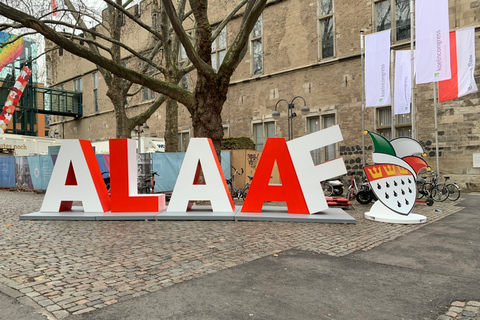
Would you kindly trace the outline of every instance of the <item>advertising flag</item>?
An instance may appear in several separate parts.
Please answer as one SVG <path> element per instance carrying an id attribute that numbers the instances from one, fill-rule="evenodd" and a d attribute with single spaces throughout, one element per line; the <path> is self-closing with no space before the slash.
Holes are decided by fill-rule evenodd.
<path id="1" fill-rule="evenodd" d="M 451 79 L 439 82 L 439 101 L 441 102 L 453 99 L 478 91 L 474 76 L 475 62 L 475 31 L 473 27 L 450 32 L 450 53 L 451 63 L 450 61 L 452 75 Z"/>
<path id="2" fill-rule="evenodd" d="M 6 33 L 0 31 L 0 71 L 7 65 L 12 62 L 22 54 L 24 47 L 24 38 L 19 36 Z"/>
<path id="3" fill-rule="evenodd" d="M 388 30 L 372 34 L 365 36 L 365 89 L 366 107 L 372 107 L 391 105 L 390 83 L 389 77 L 390 55 L 390 29 Z"/>
<path id="4" fill-rule="evenodd" d="M 396 51 L 395 62 L 395 75 L 394 98 L 394 114 L 406 114 L 410 113 L 411 93 L 411 51 Z"/>
<path id="5" fill-rule="evenodd" d="M 448 0 L 415 0 L 416 24 L 416 54 L 415 58 L 416 72 L 416 83 L 418 84 L 434 82 L 446 80 L 451 78 L 450 65 L 449 34 Z"/>

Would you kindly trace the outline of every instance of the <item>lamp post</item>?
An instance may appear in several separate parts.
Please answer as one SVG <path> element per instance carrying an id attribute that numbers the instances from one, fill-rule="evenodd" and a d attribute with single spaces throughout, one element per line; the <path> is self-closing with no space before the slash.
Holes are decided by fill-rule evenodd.
<path id="1" fill-rule="evenodd" d="M 309 107 L 306 106 L 306 102 L 304 98 L 300 96 L 295 96 L 289 103 L 287 100 L 283 99 L 278 100 L 275 105 L 275 110 L 272 114 L 272 118 L 277 121 L 280 117 L 280 113 L 277 109 L 277 105 L 281 102 L 283 101 L 287 103 L 288 107 L 288 140 L 291 140 L 293 137 L 293 118 L 297 116 L 297 115 L 294 111 L 293 113 L 294 105 L 294 101 L 299 98 L 303 100 L 304 104 L 304 105 L 301 109 L 302 116 L 303 115 L 307 115 L 310 111 Z"/>
<path id="2" fill-rule="evenodd" d="M 134 128 L 133 131 L 137 133 L 137 144 L 138 152 L 140 155 L 141 151 L 141 133 L 143 133 L 149 130 L 149 126 L 145 123 L 143 126 L 143 128 L 141 124 L 137 125 L 137 128 Z"/>

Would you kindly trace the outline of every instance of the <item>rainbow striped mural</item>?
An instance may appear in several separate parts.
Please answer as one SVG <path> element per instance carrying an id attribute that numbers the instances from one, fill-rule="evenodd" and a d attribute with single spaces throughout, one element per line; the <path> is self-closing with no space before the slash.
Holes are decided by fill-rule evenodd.
<path id="1" fill-rule="evenodd" d="M 23 53 L 24 41 L 23 37 L 20 38 L 16 35 L 12 35 L 4 32 L 0 32 L 0 71 L 7 65 L 12 62 Z M 7 45 L 3 46 L 4 43 L 8 43 Z M 15 40 L 14 42 L 10 43 L 13 40 Z M 18 38 L 17 40 L 14 39 Z"/>

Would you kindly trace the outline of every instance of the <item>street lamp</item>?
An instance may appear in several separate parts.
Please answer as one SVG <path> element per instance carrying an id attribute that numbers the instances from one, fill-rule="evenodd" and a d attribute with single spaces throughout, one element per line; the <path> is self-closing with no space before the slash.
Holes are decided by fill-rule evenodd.
<path id="1" fill-rule="evenodd" d="M 141 153 L 141 133 L 147 132 L 149 130 L 149 126 L 145 123 L 143 126 L 143 128 L 141 124 L 137 125 L 137 128 L 134 128 L 133 130 L 136 134 L 137 132 L 137 137 L 138 143 L 137 141 L 138 146 L 137 147 L 138 149 L 138 153 Z"/>
<path id="2" fill-rule="evenodd" d="M 272 114 L 272 118 L 277 121 L 280 117 L 280 113 L 277 109 L 277 105 L 282 101 L 286 102 L 288 106 L 288 140 L 291 140 L 293 137 L 293 118 L 297 116 L 297 114 L 293 111 L 294 105 L 294 101 L 299 98 L 303 100 L 304 101 L 304 105 L 301 109 L 302 116 L 303 115 L 308 115 L 310 111 L 309 107 L 306 106 L 306 102 L 304 98 L 300 96 L 297 96 L 293 98 L 291 102 L 286 101 L 288 100 L 282 99 L 278 100 L 275 105 L 275 110 Z"/>

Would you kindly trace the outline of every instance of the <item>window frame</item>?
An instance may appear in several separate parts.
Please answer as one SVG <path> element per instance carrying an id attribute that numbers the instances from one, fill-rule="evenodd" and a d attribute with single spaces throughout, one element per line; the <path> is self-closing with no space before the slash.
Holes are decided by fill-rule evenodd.
<path id="1" fill-rule="evenodd" d="M 217 37 L 212 43 L 211 53 L 212 57 L 215 56 L 216 66 L 213 65 L 213 58 L 212 61 L 212 67 L 215 71 L 215 73 L 217 73 L 222 63 L 224 58 L 222 58 L 220 62 L 220 53 L 223 52 L 225 53 L 224 57 L 225 57 L 226 53 L 228 49 L 227 34 L 227 26 L 225 26 Z M 225 46 L 223 47 L 219 47 L 219 40 L 222 34 L 224 34 L 225 38 Z"/>
<path id="2" fill-rule="evenodd" d="M 330 0 L 332 5 L 332 8 L 330 13 L 323 15 L 321 5 L 322 7 L 322 0 L 317 0 L 317 23 L 318 45 L 318 60 L 332 59 L 336 57 L 336 52 L 335 29 L 335 20 L 334 11 L 335 7 L 334 4 L 334 0 Z M 332 56 L 323 56 L 323 52 L 322 48 L 323 44 L 322 37 L 322 22 L 327 20 L 331 18 L 332 24 Z"/>
<path id="3" fill-rule="evenodd" d="M 191 136 L 190 130 L 182 130 L 184 131 L 179 131 L 177 134 L 177 152 L 186 152 L 187 149 L 189 144 L 190 138 L 190 134 Z M 187 136 L 188 140 L 184 140 L 184 137 Z M 186 141 L 186 143 L 183 142 Z"/>
<path id="4" fill-rule="evenodd" d="M 181 43 L 179 43 L 178 58 L 178 63 L 179 67 L 183 64 L 188 60 L 188 57 L 186 53 L 185 49 Z M 180 85 L 183 89 L 188 90 L 189 88 L 189 84 L 188 86 L 189 79 L 188 74 L 184 74 L 186 75 L 183 75 L 180 81 Z"/>
<path id="5" fill-rule="evenodd" d="M 411 15 L 410 0 L 400 0 L 400 1 L 408 3 L 408 9 L 409 7 L 408 16 L 408 20 L 410 20 L 409 36 L 403 39 L 398 39 L 397 32 L 397 0 L 376 0 L 372 2 L 372 12 L 373 24 L 374 32 L 380 32 L 388 29 L 392 30 L 391 35 L 391 39 L 392 43 L 404 43 L 410 41 L 411 33 L 411 21 L 410 17 Z M 387 28 L 380 30 L 377 29 L 377 4 L 381 3 L 384 2 L 390 2 L 390 28 Z"/>
<path id="6" fill-rule="evenodd" d="M 93 109 L 94 113 L 99 113 L 98 93 L 98 71 L 97 73 L 96 71 L 92 73 L 92 91 L 93 105 Z"/>
<path id="7" fill-rule="evenodd" d="M 256 76 L 260 76 L 264 74 L 264 45 L 263 18 L 263 14 L 261 14 L 255 24 L 257 24 L 259 20 L 260 22 L 260 35 L 256 37 L 254 36 L 254 32 L 255 26 L 250 35 L 250 59 L 251 57 L 250 70 L 251 76 L 255 77 Z M 254 43 L 257 43 L 255 42 L 259 42 L 261 46 L 260 61 L 261 59 L 261 71 L 257 73 L 255 73 L 255 60 Z"/>
<path id="8" fill-rule="evenodd" d="M 391 106 L 385 106 L 381 107 L 377 107 L 375 111 L 375 126 L 376 132 L 384 136 L 389 140 L 392 140 L 391 133 L 391 120 L 392 122 Z M 406 137 L 411 137 L 412 128 L 411 117 L 411 113 L 407 114 L 399 114 L 395 115 L 395 122 L 394 126 L 395 130 L 395 138 L 399 137 L 399 131 L 403 129 L 410 128 L 410 135 Z M 390 111 L 387 118 L 390 122 L 383 124 L 380 123 L 380 111 Z M 405 117 L 409 118 L 411 122 L 403 122 L 399 119 L 405 119 Z M 407 136 L 402 135 L 403 138 Z"/>
<path id="9" fill-rule="evenodd" d="M 332 160 L 337 158 L 338 156 L 338 143 L 334 143 L 326 146 L 322 148 L 322 154 L 323 160 L 324 162 Z M 321 121 L 320 125 L 322 130 L 327 128 L 325 124 L 325 120 L 328 118 L 332 118 L 334 119 L 333 124 L 332 126 L 337 125 L 337 114 L 335 113 L 326 113 L 321 115 Z M 329 148 L 334 152 L 333 157 L 328 157 L 327 159 L 327 152 L 330 152 Z"/>
<path id="10" fill-rule="evenodd" d="M 259 151 L 263 151 L 266 141 L 269 137 L 276 137 L 276 121 L 272 119 L 270 120 L 252 122 L 252 131 L 253 139 L 255 146 L 255 150 Z M 257 130 L 261 125 L 262 131 L 262 142 L 257 141 Z M 270 136 L 268 134 L 268 125 L 273 125 L 274 134 Z M 262 146 L 259 150 L 258 146 Z"/>

